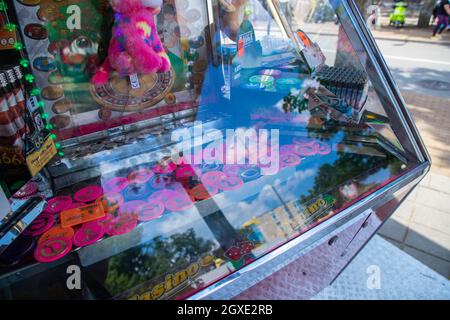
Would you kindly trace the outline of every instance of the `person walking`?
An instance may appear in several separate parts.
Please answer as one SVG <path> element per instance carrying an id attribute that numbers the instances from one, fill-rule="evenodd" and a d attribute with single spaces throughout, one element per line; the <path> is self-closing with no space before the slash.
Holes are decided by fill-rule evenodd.
<path id="1" fill-rule="evenodd" d="M 449 24 L 450 12 L 450 4 L 449 0 L 439 0 L 436 4 L 433 10 L 433 18 L 435 19 L 437 18 L 436 26 L 433 30 L 433 34 L 432 38 L 435 39 L 440 39 L 441 36 L 440 36 L 442 32 L 446 29 Z"/>

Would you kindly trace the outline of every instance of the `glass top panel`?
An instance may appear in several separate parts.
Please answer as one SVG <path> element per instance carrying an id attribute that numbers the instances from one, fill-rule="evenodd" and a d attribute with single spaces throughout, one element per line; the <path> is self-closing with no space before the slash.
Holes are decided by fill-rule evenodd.
<path id="1" fill-rule="evenodd" d="M 361 45 L 348 28 L 352 26 L 342 1 L 277 1 L 237 0 L 203 1 L 163 1 L 162 11 L 153 18 L 157 32 L 172 67 L 167 72 L 120 74 L 111 47 L 120 32 L 118 25 L 128 13 L 114 14 L 107 1 L 41 1 L 40 12 L 44 14 L 49 43 L 43 48 L 29 48 L 31 55 L 43 52 L 48 58 L 40 66 L 35 58 L 36 78 L 41 82 L 51 123 L 65 154 L 49 167 L 57 197 L 48 202 L 62 224 L 90 229 L 78 242 L 81 248 L 73 252 L 97 289 L 110 297 L 132 299 L 170 299 L 187 297 L 260 258 L 274 249 L 316 226 L 412 169 L 419 164 L 407 147 L 399 120 L 392 121 L 393 106 Z M 26 22 L 30 9 L 16 2 L 19 21 Z M 95 77 L 107 68 L 105 83 L 93 83 Z M 85 219 L 89 212 L 97 218 L 93 223 Z M 80 28 L 67 29 L 69 21 Z M 41 276 L 52 277 L 52 268 Z M 126 46 L 127 37 L 118 39 Z M 76 20 L 78 9 L 82 20 Z"/>

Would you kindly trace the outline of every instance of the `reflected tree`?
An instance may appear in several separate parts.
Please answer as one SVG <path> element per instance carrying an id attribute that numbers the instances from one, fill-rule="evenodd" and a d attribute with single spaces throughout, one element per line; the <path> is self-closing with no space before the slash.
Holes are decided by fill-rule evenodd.
<path id="1" fill-rule="evenodd" d="M 158 237 L 146 244 L 133 248 L 113 257 L 109 260 L 108 273 L 105 283 L 107 290 L 114 296 L 152 279 L 159 278 L 171 272 L 182 268 L 192 262 L 198 260 L 201 256 L 210 252 L 214 247 L 214 242 L 210 240 L 206 240 L 196 235 L 192 228 L 185 232 L 174 234 L 169 237 Z"/>

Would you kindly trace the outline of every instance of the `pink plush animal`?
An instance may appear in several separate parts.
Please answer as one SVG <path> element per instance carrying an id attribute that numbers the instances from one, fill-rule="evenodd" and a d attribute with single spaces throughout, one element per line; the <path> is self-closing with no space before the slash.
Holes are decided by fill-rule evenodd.
<path id="1" fill-rule="evenodd" d="M 159 72 L 165 72 L 169 71 L 171 67 L 169 59 L 159 38 L 154 21 L 154 16 L 158 14 L 161 10 L 162 0 L 110 0 L 111 5 L 115 13 L 112 35 L 107 57 L 102 65 L 92 78 L 93 85 L 103 85 L 108 81 L 111 71 L 116 70 L 120 75 L 127 76 L 137 73 L 149 74 Z"/>

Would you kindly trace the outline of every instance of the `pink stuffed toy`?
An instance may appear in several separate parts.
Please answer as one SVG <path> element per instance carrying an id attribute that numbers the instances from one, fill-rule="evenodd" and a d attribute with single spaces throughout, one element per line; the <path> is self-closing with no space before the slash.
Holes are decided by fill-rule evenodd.
<path id="1" fill-rule="evenodd" d="M 123 76 L 128 76 L 136 73 L 149 74 L 159 72 L 165 72 L 169 71 L 171 67 L 169 59 L 159 38 L 154 21 L 154 16 L 158 14 L 161 10 L 162 0 L 110 0 L 111 5 L 115 13 L 115 17 L 112 33 L 112 38 L 110 43 L 107 57 L 102 65 L 92 78 L 93 85 L 102 85 L 107 82 L 112 71 L 115 70 Z"/>

